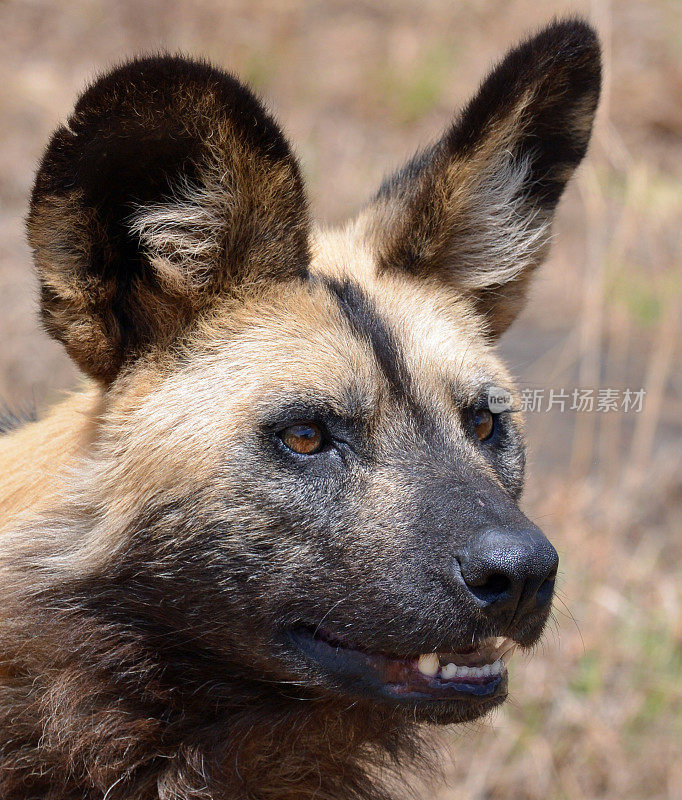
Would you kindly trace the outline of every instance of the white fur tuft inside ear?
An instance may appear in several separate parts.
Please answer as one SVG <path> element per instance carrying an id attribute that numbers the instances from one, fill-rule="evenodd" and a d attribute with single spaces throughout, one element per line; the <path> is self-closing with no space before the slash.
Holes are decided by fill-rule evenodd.
<path id="1" fill-rule="evenodd" d="M 130 229 L 139 239 L 152 267 L 165 289 L 176 293 L 199 292 L 211 282 L 217 264 L 226 259 L 227 237 L 235 212 L 235 198 L 215 166 L 203 172 L 201 186 L 184 179 L 176 188 L 171 199 L 167 202 L 139 208 L 129 220 Z"/>
<path id="2" fill-rule="evenodd" d="M 526 273 L 541 261 L 550 238 L 551 218 L 546 209 L 535 206 L 528 192 L 528 181 L 530 170 L 530 157 L 515 160 L 509 153 L 504 153 L 478 173 L 469 174 L 470 182 L 464 186 L 456 182 L 457 193 L 467 199 L 451 205 L 452 213 L 451 230 L 459 233 L 451 238 L 452 245 L 449 259 L 452 271 L 457 274 L 457 284 L 464 290 L 482 290 L 513 281 Z"/>

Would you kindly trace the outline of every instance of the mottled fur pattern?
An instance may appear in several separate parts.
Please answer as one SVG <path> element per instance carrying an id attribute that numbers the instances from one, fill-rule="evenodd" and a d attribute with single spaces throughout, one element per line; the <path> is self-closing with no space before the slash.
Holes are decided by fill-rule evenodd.
<path id="1" fill-rule="evenodd" d="M 5 800 L 377 800 L 394 796 L 403 774 L 424 772 L 423 723 L 458 723 L 487 712 L 500 699 L 465 708 L 456 702 L 392 704 L 319 667 L 292 646 L 291 630 L 324 626 L 363 652 L 411 655 L 467 645 L 503 630 L 454 584 L 448 565 L 452 552 L 485 527 L 527 525 L 518 505 L 525 463 L 522 424 L 517 413 L 500 414 L 490 441 L 478 441 L 471 422 L 491 385 L 514 389 L 493 342 L 517 314 L 529 277 L 544 256 L 552 214 L 568 177 L 584 155 L 599 92 L 599 50 L 593 30 L 579 20 L 556 23 L 506 56 L 443 138 L 387 181 L 357 219 L 340 231 L 311 228 L 299 168 L 281 131 L 256 98 L 235 79 L 203 63 L 163 56 L 132 61 L 93 83 L 51 141 L 38 171 L 29 218 L 45 324 L 89 377 L 89 385 L 39 420 L 0 439 L 0 796 Z M 325 448 L 313 455 L 295 454 L 282 443 L 283 427 L 316 419 L 326 430 Z M 539 613 L 505 619 L 504 626 L 523 647 L 537 642 L 547 615 Z"/>

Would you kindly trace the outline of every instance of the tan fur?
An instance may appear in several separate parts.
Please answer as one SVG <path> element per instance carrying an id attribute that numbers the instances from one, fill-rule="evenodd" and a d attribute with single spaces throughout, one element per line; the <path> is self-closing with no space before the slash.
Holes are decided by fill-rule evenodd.
<path id="1" fill-rule="evenodd" d="M 104 397 L 96 386 L 60 404 L 45 420 L 24 427 L 0 442 L 0 458 L 10 465 L 1 514 L 6 525 L 16 527 L 15 513 L 21 512 L 22 528 L 31 536 L 30 520 L 56 505 L 73 502 L 101 520 L 84 543 L 82 557 L 71 557 L 69 572 L 79 564 L 93 570 L 101 563 L 92 550 L 100 546 L 102 557 L 124 545 L 117 537 L 154 497 L 182 498 L 210 475 L 228 442 L 237 441 L 251 427 L 254 408 L 272 398 L 324 389 L 333 406 L 354 383 L 369 405 L 380 409 L 383 379 L 367 348 L 352 335 L 327 292 L 294 285 L 248 296 L 236 307 L 232 300 L 218 305 L 202 319 L 185 346 L 203 350 L 202 355 L 179 369 L 174 359 L 152 353 L 135 371 L 122 376 Z M 454 410 L 451 387 L 459 382 L 464 403 L 484 377 L 511 388 L 512 384 L 500 361 L 481 336 L 481 323 L 469 300 L 445 285 L 378 274 L 371 254 L 356 237 L 358 228 L 352 224 L 344 230 L 319 231 L 314 239 L 311 273 L 321 277 L 355 276 L 381 313 L 401 335 L 401 342 L 412 373 L 420 376 L 419 388 L 423 395 L 446 419 Z M 35 458 L 32 449 L 47 440 L 50 445 Z M 40 489 L 41 503 L 32 501 Z"/>
<path id="2" fill-rule="evenodd" d="M 261 405 L 290 392 L 323 391 L 340 412 L 349 386 L 356 388 L 376 414 L 375 426 L 390 435 L 391 417 L 383 380 L 367 347 L 351 335 L 335 304 L 324 289 L 297 285 L 251 295 L 236 308 L 232 302 L 215 306 L 183 345 L 194 352 L 192 360 L 183 366 L 163 352 L 152 353 L 132 371 L 121 376 L 105 395 L 95 386 L 59 405 L 45 420 L 26 426 L 1 442 L 0 458 L 15 471 L 14 492 L 0 512 L 11 534 L 0 547 L 0 581 L 8 590 L 20 577 L 12 565 L 28 556 L 41 566 L 31 590 L 40 591 L 101 572 L 128 545 L 132 522 L 160 498 L 169 503 L 192 495 L 195 486 L 212 483 L 220 461 L 241 443 Z M 403 282 L 391 276 L 377 277 L 370 256 L 352 236 L 350 230 L 317 235 L 312 268 L 314 275 L 339 276 L 366 259 L 363 287 L 395 329 L 403 332 L 406 358 L 419 378 L 423 398 L 447 420 L 455 409 L 446 390 L 450 379 L 469 391 L 482 371 L 502 382 L 507 379 L 495 356 L 476 334 L 477 322 L 469 303 L 444 286 Z M 237 738 L 240 747 L 224 754 L 239 761 L 240 771 L 234 797 L 251 790 L 264 800 L 296 800 L 316 797 L 320 738 L 326 742 L 334 758 L 325 766 L 325 781 L 336 782 L 328 797 L 344 797 L 344 783 L 370 753 L 377 797 L 383 754 L 372 749 L 392 727 L 357 720 L 349 736 L 347 718 L 335 708 L 299 729 L 286 722 L 281 736 L 264 750 L 271 731 L 251 722 Z M 74 758 L 93 758 L 88 749 L 76 750 L 80 729 L 71 728 L 84 713 L 77 699 L 96 696 L 97 688 L 83 685 L 82 676 L 67 673 L 53 689 L 55 699 L 43 708 L 44 742 L 57 749 L 71 749 Z M 125 737 L 141 742 L 158 734 L 154 722 L 136 728 L 112 708 L 99 735 L 100 769 L 91 778 L 113 788 L 122 767 L 134 755 L 119 748 Z M 167 772 L 159 774 L 159 798 L 213 798 L 200 792 L 202 754 L 181 750 L 169 757 Z M 396 484 L 395 477 L 378 471 L 367 503 L 390 508 L 388 498 L 399 492 L 405 502 L 419 487 Z M 379 560 L 390 545 L 385 533 L 362 544 L 365 555 Z M 0 659 L 0 680 L 15 682 L 9 661 Z M 229 792 L 235 777 L 227 770 L 221 784 Z M 73 704 L 69 724 L 62 694 Z M 292 567 L 306 554 L 291 551 Z M 412 755 L 406 750 L 400 760 L 404 769 Z M 31 655 L 38 658 L 40 642 L 35 641 Z M 13 605 L 6 590 L 6 613 Z M 387 761 L 382 768 L 390 772 L 396 767 Z M 32 502 L 37 492 L 44 498 L 37 505 Z M 117 731 L 116 738 L 108 739 L 108 730 Z"/>
<path id="3" fill-rule="evenodd" d="M 0 440 L 0 799 L 11 800 L 387 800 L 383 776 L 420 761 L 420 724 L 468 722 L 492 710 L 507 694 L 504 674 L 473 687 L 419 678 L 417 654 L 450 651 L 504 632 L 525 648 L 536 644 L 548 617 L 556 570 L 556 552 L 518 508 L 525 462 L 522 424 L 516 414 L 500 414 L 485 438 L 477 427 L 492 385 L 513 391 L 512 380 L 490 344 L 518 313 L 530 275 L 546 252 L 551 218 L 565 181 L 584 153 L 599 85 L 599 47 L 588 25 L 558 22 L 508 54 L 442 139 L 389 180 L 358 218 L 339 230 L 311 230 L 301 172 L 283 133 L 255 96 L 231 76 L 202 62 L 167 56 L 134 59 L 103 76 L 81 96 L 67 126 L 58 127 L 40 165 L 31 201 L 29 238 L 35 254 L 45 326 L 93 381 L 41 419 Z M 286 431 L 297 425 L 318 429 L 321 447 L 309 457 L 287 447 Z M 509 530 L 523 533 L 513 573 L 505 574 Z M 483 572 L 464 575 L 472 551 Z"/>
<path id="4" fill-rule="evenodd" d="M 28 520 L 46 509 L 58 504 L 65 487 L 65 468 L 76 463 L 86 454 L 95 434 L 102 405 L 101 391 L 94 387 L 89 387 L 71 396 L 56 406 L 40 421 L 26 425 L 0 439 L 0 536 L 4 529 L 16 526 L 19 520 Z"/>

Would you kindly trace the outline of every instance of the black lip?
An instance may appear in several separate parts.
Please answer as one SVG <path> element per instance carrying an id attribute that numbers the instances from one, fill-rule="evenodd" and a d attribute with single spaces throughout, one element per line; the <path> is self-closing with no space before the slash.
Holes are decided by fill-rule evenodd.
<path id="1" fill-rule="evenodd" d="M 288 631 L 288 637 L 292 645 L 325 674 L 340 689 L 348 693 L 397 703 L 420 704 L 434 703 L 443 705 L 446 701 L 454 701 L 458 705 L 485 704 L 487 710 L 493 700 L 502 701 L 507 695 L 507 679 L 506 672 L 495 678 L 486 678 L 464 683 L 443 680 L 437 677 L 431 678 L 423 675 L 415 669 L 414 659 L 401 659 L 333 644 L 303 626 Z"/>

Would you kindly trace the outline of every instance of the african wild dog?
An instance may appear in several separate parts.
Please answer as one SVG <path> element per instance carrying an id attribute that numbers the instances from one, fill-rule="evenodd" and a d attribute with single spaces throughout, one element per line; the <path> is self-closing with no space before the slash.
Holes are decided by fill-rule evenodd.
<path id="1" fill-rule="evenodd" d="M 492 347 L 521 307 L 530 276 L 546 254 L 551 218 L 567 181 L 585 153 L 600 89 L 600 57 L 595 33 L 579 20 L 553 24 L 509 53 L 442 138 L 387 180 L 352 224 L 332 233 L 311 227 L 299 167 L 278 126 L 246 87 L 207 64 L 169 56 L 137 59 L 100 78 L 83 94 L 67 124 L 57 129 L 40 164 L 27 222 L 40 280 L 43 321 L 91 381 L 48 415 L 5 436 L 0 447 L 2 505 L 0 561 L 0 796 L 4 800 L 211 800 L 247 798 L 384 798 L 378 773 L 416 758 L 421 722 L 456 723 L 484 715 L 507 695 L 504 650 L 537 642 L 549 611 L 558 559 L 552 546 L 516 507 L 525 468 L 519 415 L 488 410 L 489 386 L 512 387 Z"/>

